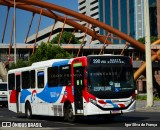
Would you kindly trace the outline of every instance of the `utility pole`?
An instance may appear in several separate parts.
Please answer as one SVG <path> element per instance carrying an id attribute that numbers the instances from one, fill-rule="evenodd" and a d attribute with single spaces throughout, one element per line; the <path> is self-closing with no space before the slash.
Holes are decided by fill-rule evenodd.
<path id="1" fill-rule="evenodd" d="M 153 105 L 153 85 L 152 72 L 152 68 L 151 53 L 151 49 L 150 34 L 150 26 L 149 11 L 149 5 L 148 0 L 144 0 L 144 16 L 145 20 L 144 18 L 145 24 L 145 47 L 146 63 L 146 76 L 147 92 L 147 103 L 146 107 L 152 107 Z"/>
<path id="2" fill-rule="evenodd" d="M 17 61 L 16 56 L 16 7 L 15 0 L 14 1 L 14 63 L 16 64 Z"/>

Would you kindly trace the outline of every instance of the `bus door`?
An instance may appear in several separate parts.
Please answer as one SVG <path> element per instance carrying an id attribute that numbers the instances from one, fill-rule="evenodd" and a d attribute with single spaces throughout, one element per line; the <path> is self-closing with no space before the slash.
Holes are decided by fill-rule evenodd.
<path id="1" fill-rule="evenodd" d="M 16 86 L 16 104 L 17 112 L 20 112 L 20 100 L 19 102 L 20 96 L 19 98 L 20 94 L 20 74 L 16 74 L 16 80 L 15 84 L 16 82 L 15 88 Z"/>
<path id="2" fill-rule="evenodd" d="M 75 108 L 75 114 L 82 114 L 83 112 L 83 102 L 82 91 L 84 87 L 84 67 L 80 66 L 82 67 L 74 67 L 74 94 Z"/>
<path id="3" fill-rule="evenodd" d="M 37 71 L 37 98 L 38 96 L 37 101 L 37 114 L 43 114 L 41 115 L 45 114 L 44 115 L 48 114 L 48 109 L 46 101 L 45 103 L 46 99 L 46 94 L 47 90 L 45 88 L 45 73 L 44 69 L 41 69 Z"/>

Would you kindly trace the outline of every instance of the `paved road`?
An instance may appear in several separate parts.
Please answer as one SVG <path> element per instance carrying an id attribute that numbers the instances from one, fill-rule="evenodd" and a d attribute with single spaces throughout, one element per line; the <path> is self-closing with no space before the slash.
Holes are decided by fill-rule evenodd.
<path id="1" fill-rule="evenodd" d="M 147 109 L 145 108 L 146 104 L 146 102 L 145 101 L 141 102 L 137 102 L 137 108 L 136 112 L 128 113 L 121 116 L 117 117 L 111 122 L 109 122 L 105 120 L 102 118 L 90 117 L 80 118 L 76 123 L 72 123 L 64 122 L 62 118 L 58 118 L 45 116 L 36 116 L 32 119 L 26 119 L 24 115 L 22 114 L 18 114 L 18 115 L 10 111 L 9 112 L 7 108 L 0 108 L 0 130 L 9 129 L 7 128 L 1 128 L 2 124 L 1 122 L 11 122 L 14 127 L 15 124 L 19 123 L 27 126 L 29 125 L 36 126 L 36 125 L 40 127 L 38 129 L 42 126 L 41 130 L 42 129 L 46 129 L 44 130 L 50 129 L 63 130 L 78 129 L 82 129 L 93 130 L 98 128 L 99 129 L 105 129 L 103 130 L 110 129 L 125 129 L 128 125 L 128 127 L 133 126 L 137 128 L 135 129 L 139 128 L 144 129 L 144 127 L 138 127 L 139 125 L 143 125 L 147 126 L 147 129 L 153 128 L 152 126 L 154 126 L 158 125 L 159 126 L 154 128 L 157 129 L 157 130 L 160 128 L 160 102 L 156 102 L 153 108 Z M 159 110 L 157 109 L 156 109 L 156 113 L 154 110 L 156 108 L 159 108 Z M 25 130 L 28 128 L 23 128 L 23 130 Z M 15 128 L 11 128 L 13 129 L 17 129 L 17 127 Z M 129 128 L 132 129 L 133 129 L 133 127 Z M 31 130 L 31 129 L 32 128 L 28 129 Z"/>

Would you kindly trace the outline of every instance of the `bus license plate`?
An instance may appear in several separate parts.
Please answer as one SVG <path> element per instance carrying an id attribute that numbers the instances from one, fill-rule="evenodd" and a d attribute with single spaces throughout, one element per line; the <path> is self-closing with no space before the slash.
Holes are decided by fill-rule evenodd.
<path id="1" fill-rule="evenodd" d="M 111 114 L 120 114 L 121 112 L 121 110 L 113 110 L 112 109 Z"/>

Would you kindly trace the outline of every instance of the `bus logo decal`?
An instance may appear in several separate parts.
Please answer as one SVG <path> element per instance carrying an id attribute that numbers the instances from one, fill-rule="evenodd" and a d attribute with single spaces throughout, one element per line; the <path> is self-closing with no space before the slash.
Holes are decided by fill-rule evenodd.
<path id="1" fill-rule="evenodd" d="M 37 91 L 35 90 L 32 91 L 31 102 L 35 101 L 36 97 L 36 95 Z"/>
<path id="2" fill-rule="evenodd" d="M 119 88 L 117 86 L 115 89 L 115 92 L 119 92 Z"/>

